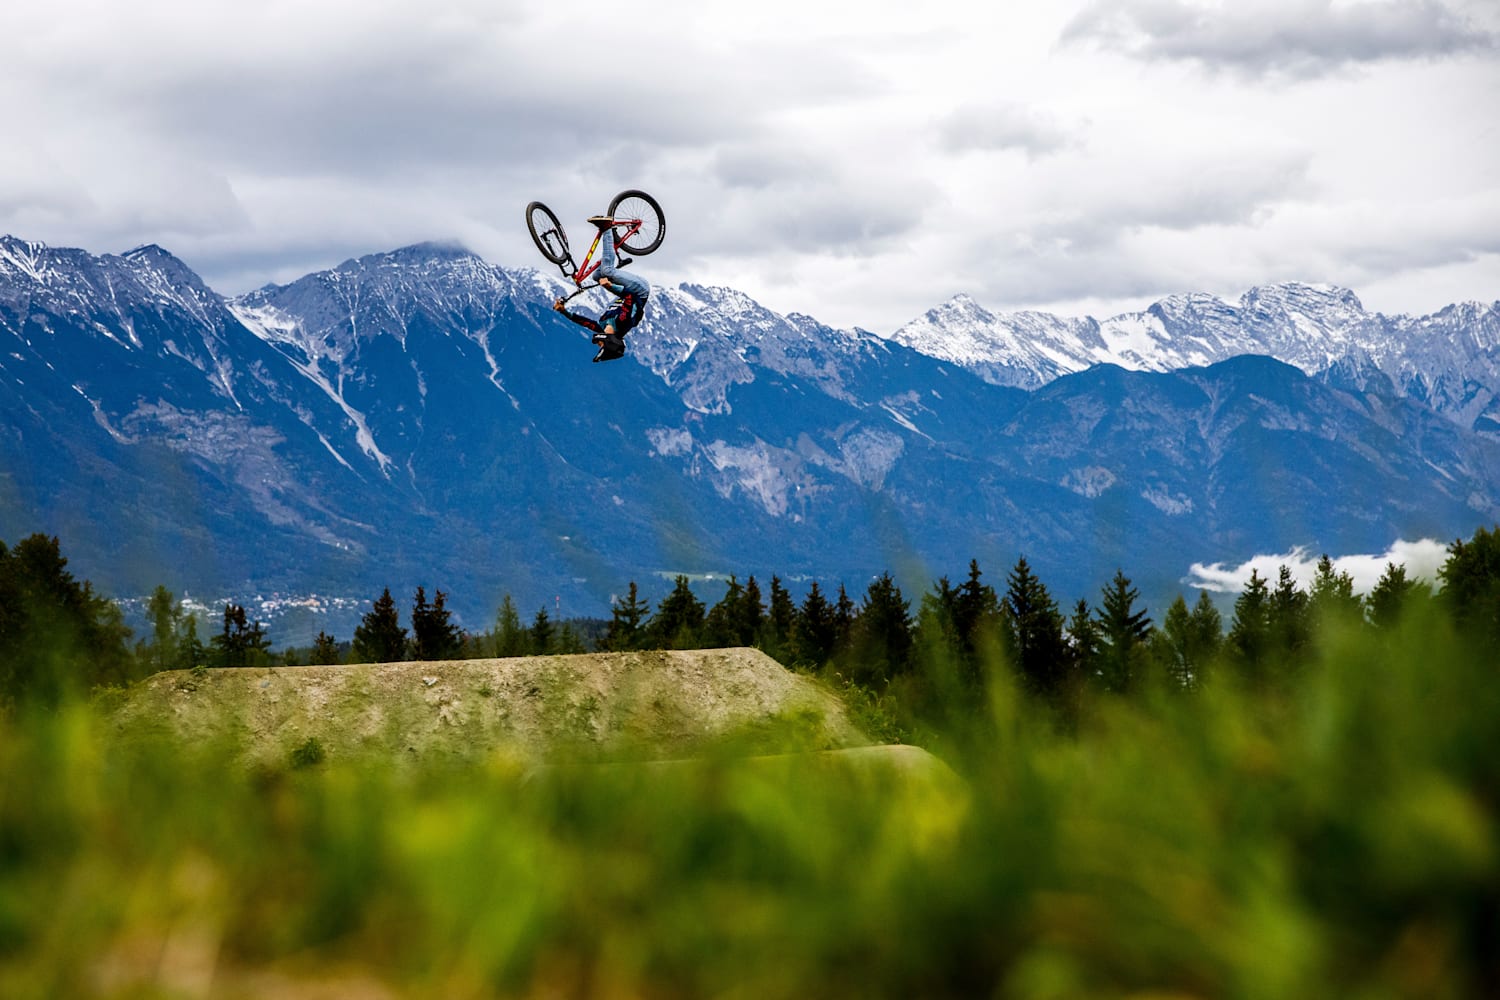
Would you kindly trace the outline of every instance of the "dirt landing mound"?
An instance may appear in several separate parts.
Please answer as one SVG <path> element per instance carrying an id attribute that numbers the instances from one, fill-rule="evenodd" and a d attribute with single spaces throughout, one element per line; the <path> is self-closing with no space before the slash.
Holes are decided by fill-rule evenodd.
<path id="1" fill-rule="evenodd" d="M 336 666 L 163 672 L 140 684 L 116 716 L 122 728 L 166 729 L 189 739 L 234 740 L 250 757 L 285 760 L 292 751 L 314 738 L 328 755 L 385 750 L 422 756 L 468 757 L 503 749 L 539 758 L 644 758 L 689 755 L 726 743 L 749 753 L 847 748 L 872 742 L 849 721 L 840 699 L 821 686 L 789 671 L 756 649 L 737 648 Z"/>

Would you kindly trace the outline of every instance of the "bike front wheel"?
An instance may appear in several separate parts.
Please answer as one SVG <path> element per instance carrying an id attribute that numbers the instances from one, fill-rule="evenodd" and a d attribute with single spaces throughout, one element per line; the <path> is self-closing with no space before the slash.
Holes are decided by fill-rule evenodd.
<path id="1" fill-rule="evenodd" d="M 568 261 L 570 256 L 566 238 L 562 225 L 554 213 L 542 202 L 534 201 L 527 206 L 526 213 L 527 226 L 532 238 L 540 252 L 553 264 L 562 265 Z"/>
<path id="2" fill-rule="evenodd" d="M 621 241 L 620 245 L 624 250 L 637 255 L 647 255 L 658 249 L 663 241 L 665 230 L 664 216 L 658 202 L 650 195 L 640 190 L 626 190 L 617 195 L 610 204 L 608 213 L 617 223 L 640 223 L 638 231 Z"/>

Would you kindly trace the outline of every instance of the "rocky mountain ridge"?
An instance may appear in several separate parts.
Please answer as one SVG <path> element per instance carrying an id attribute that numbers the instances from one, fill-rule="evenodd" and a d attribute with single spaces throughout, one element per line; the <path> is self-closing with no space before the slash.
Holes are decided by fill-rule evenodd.
<path id="1" fill-rule="evenodd" d="M 442 587 L 468 626 L 485 628 L 505 593 L 522 608 L 600 615 L 633 578 L 649 599 L 673 575 L 779 574 L 796 588 L 815 578 L 858 595 L 871 576 L 890 569 L 914 594 L 977 557 L 995 584 L 1021 554 L 1063 598 L 1090 597 L 1121 567 L 1152 597 L 1175 594 L 1189 565 L 1305 546 L 1335 554 L 1382 551 L 1398 538 L 1454 538 L 1500 517 L 1500 447 L 1483 425 L 1493 385 L 1468 390 L 1427 369 L 1386 377 L 1379 351 L 1339 355 L 1317 373 L 1258 354 L 1210 360 L 1232 343 L 1225 309 L 1199 297 L 1161 308 L 1160 329 L 1200 364 L 1160 372 L 1100 363 L 1027 389 L 999 383 L 972 358 L 773 312 L 735 290 L 694 285 L 657 289 L 624 361 L 593 366 L 586 333 L 550 311 L 562 282 L 532 270 L 498 267 L 452 245 L 424 244 L 353 260 L 292 282 L 225 299 L 160 247 L 102 256 L 0 238 L 0 538 L 12 541 L 36 529 L 60 535 L 82 574 L 121 597 L 164 583 L 176 591 L 365 594 Z M 1452 340 L 1451 356 L 1492 350 L 1494 309 L 1450 307 L 1425 327 Z M 1351 330 L 1353 298 L 1319 294 L 1332 308 L 1315 329 Z M 1012 340 L 1063 370 L 1076 361 L 1041 334 Z M 1291 295 L 1262 292 L 1250 316 L 1290 316 Z M 1314 356 L 1312 327 L 1290 320 L 1279 341 Z M 1100 323 L 1096 348 L 1128 361 L 1117 329 Z M 1468 392 L 1469 423 L 1452 404 Z"/>

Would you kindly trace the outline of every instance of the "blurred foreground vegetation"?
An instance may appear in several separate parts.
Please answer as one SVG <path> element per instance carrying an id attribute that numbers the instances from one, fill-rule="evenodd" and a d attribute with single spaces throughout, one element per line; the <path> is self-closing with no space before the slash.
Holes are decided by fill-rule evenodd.
<path id="1" fill-rule="evenodd" d="M 868 766 L 776 766 L 726 759 L 679 765 L 533 768 L 502 755 L 460 769 L 326 756 L 307 742 L 288 748 L 284 767 L 245 769 L 228 746 L 184 745 L 115 730 L 103 706 L 80 701 L 10 714 L 0 735 L 0 996 L 612 996 L 875 997 L 948 996 L 1457 997 L 1497 995 L 1500 867 L 1496 833 L 1500 732 L 1493 654 L 1473 646 L 1434 611 L 1378 635 L 1358 629 L 1328 637 L 1316 663 L 1295 684 L 1267 688 L 1223 678 L 1187 692 L 1090 699 L 1065 725 L 996 671 L 983 709 L 950 712 L 938 748 L 960 779 Z"/>
<path id="2" fill-rule="evenodd" d="M 0 996 L 1156 997 L 1475 997 L 1500 995 L 1500 685 L 1496 685 L 1500 563 L 1487 562 L 1500 537 L 1486 532 L 1456 547 L 1439 594 L 1358 616 L 1340 599 L 1249 591 L 1227 636 L 1206 650 L 1178 620 L 1179 645 L 1139 627 L 1123 576 L 1105 597 L 1120 631 L 1085 645 L 1034 588 L 1030 620 L 1013 579 L 994 631 L 957 628 L 940 599 L 925 601 L 900 668 L 860 681 L 827 667 L 859 710 L 931 750 L 950 767 L 911 768 L 880 757 L 711 758 L 682 764 L 540 765 L 501 753 L 458 766 L 330 754 L 314 736 L 288 745 L 281 765 L 247 767 L 230 744 L 190 744 L 117 726 L 109 709 L 127 693 L 107 686 L 18 701 L 0 716 Z"/>

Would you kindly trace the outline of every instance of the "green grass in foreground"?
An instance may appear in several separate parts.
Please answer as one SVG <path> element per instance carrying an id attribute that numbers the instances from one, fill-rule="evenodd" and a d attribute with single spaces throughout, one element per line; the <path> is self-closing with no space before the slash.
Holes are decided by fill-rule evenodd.
<path id="1" fill-rule="evenodd" d="M 237 765 L 232 747 L 187 746 L 115 731 L 97 707 L 10 719 L 0 733 L 0 996 L 579 996 L 874 997 L 953 996 L 1454 997 L 1491 995 L 1500 982 L 1499 701 L 1493 658 L 1466 653 L 1435 624 L 1384 638 L 1351 635 L 1305 676 L 1273 694 L 1214 684 L 1194 694 L 1092 703 L 1067 735 L 1006 689 L 996 693 L 979 736 L 944 741 L 967 790 L 925 773 L 869 766 L 709 760 L 692 765 L 529 767 L 503 755 L 469 766 L 424 767 L 303 752 L 280 769 Z"/>

